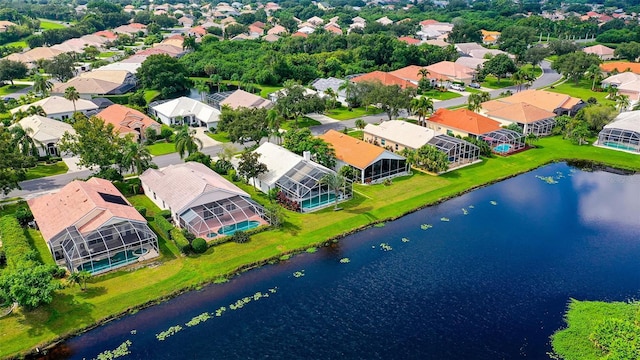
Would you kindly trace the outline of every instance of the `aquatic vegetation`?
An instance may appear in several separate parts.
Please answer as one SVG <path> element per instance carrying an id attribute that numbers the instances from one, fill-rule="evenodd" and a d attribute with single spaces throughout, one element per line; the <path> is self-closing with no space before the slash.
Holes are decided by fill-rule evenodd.
<path id="1" fill-rule="evenodd" d="M 137 330 L 134 329 L 130 331 L 130 334 L 134 335 L 137 334 Z"/>
<path id="2" fill-rule="evenodd" d="M 222 316 L 222 314 L 226 311 L 226 307 L 224 306 L 223 306 L 219 308 L 215 311 L 215 316 L 218 317 Z"/>
<path id="3" fill-rule="evenodd" d="M 462 208 L 463 215 L 467 215 L 468 214 L 468 210 L 464 208 Z"/>
<path id="4" fill-rule="evenodd" d="M 216 284 L 220 284 L 225 283 L 229 281 L 226 277 L 220 277 L 218 278 L 217 278 L 213 281 L 215 285 Z"/>
<path id="5" fill-rule="evenodd" d="M 307 248 L 306 251 L 308 253 L 313 253 L 317 252 L 318 249 L 315 247 L 309 247 L 311 248 Z"/>
<path id="6" fill-rule="evenodd" d="M 205 312 L 193 318 L 188 322 L 185 324 L 188 328 L 189 327 L 195 326 L 210 319 L 211 318 L 211 314 L 207 312 Z"/>
<path id="7" fill-rule="evenodd" d="M 384 226 L 387 225 L 383 222 L 379 222 L 381 223 L 377 223 L 373 225 L 373 227 L 378 228 L 386 227 Z"/>
<path id="8" fill-rule="evenodd" d="M 490 204 L 495 206 L 496 204 L 497 206 L 497 202 L 495 201 L 490 201 Z"/>
<path id="9" fill-rule="evenodd" d="M 350 262 L 350 259 L 345 257 L 345 258 L 340 259 L 340 263 L 341 263 L 345 264 Z"/>
<path id="10" fill-rule="evenodd" d="M 291 257 L 291 255 L 290 254 L 286 254 L 280 257 L 281 262 L 282 261 L 285 261 L 290 259 Z"/>
<path id="11" fill-rule="evenodd" d="M 129 346 L 133 343 L 129 340 L 127 340 L 113 350 L 107 350 L 99 354 L 94 360 L 110 360 L 125 356 L 131 353 L 129 350 Z"/>
<path id="12" fill-rule="evenodd" d="M 381 243 L 380 246 L 381 249 L 386 252 L 386 251 L 390 251 L 394 249 L 387 243 Z"/>
<path id="13" fill-rule="evenodd" d="M 544 181 L 549 184 L 556 184 L 559 182 L 551 176 L 544 177 L 539 175 L 536 175 L 536 179 L 537 178 L 543 181 Z"/>
<path id="14" fill-rule="evenodd" d="M 440 221 L 445 222 L 449 222 L 450 220 L 449 218 L 445 217 L 441 217 Z"/>
<path id="15" fill-rule="evenodd" d="M 305 276 L 304 270 L 300 270 L 302 271 L 297 271 L 293 273 L 293 276 L 297 278 L 299 278 Z"/>
<path id="16" fill-rule="evenodd" d="M 427 230 L 433 227 L 431 224 L 422 224 L 421 227 L 422 230 Z"/>
<path id="17" fill-rule="evenodd" d="M 404 243 L 411 241 L 407 238 L 404 237 L 400 240 Z"/>
<path id="18" fill-rule="evenodd" d="M 175 325 L 177 326 L 173 326 L 166 330 L 158 334 L 156 334 L 156 338 L 160 341 L 164 341 L 167 338 L 175 334 L 183 329 L 181 325 Z"/>
<path id="19" fill-rule="evenodd" d="M 468 207 L 469 209 L 473 209 L 474 207 L 474 205 L 469 205 Z"/>

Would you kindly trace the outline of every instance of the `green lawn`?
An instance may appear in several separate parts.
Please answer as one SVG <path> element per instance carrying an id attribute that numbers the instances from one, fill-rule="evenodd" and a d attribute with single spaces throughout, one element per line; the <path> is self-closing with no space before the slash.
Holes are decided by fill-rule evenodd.
<path id="1" fill-rule="evenodd" d="M 52 164 L 39 163 L 36 167 L 28 169 L 26 176 L 26 180 L 28 180 L 57 175 L 66 173 L 68 171 L 68 167 L 63 161 L 59 161 L 58 163 Z"/>
<path id="2" fill-rule="evenodd" d="M 361 130 L 352 130 L 354 131 L 349 131 L 347 134 L 350 136 L 360 140 L 364 140 L 363 139 L 364 132 Z"/>
<path id="3" fill-rule="evenodd" d="M 40 27 L 42 30 L 59 29 L 65 28 L 65 26 L 59 23 L 54 22 L 44 19 L 38 19 L 40 22 Z"/>
<path id="4" fill-rule="evenodd" d="M 418 172 L 410 176 L 394 179 L 393 185 L 354 185 L 354 198 L 340 205 L 344 210 L 337 212 L 330 208 L 309 214 L 286 212 L 286 222 L 281 229 L 270 230 L 252 236 L 252 240 L 244 244 L 229 242 L 216 246 L 200 256 L 183 256 L 163 257 L 159 266 L 150 266 L 133 271 L 121 270 L 93 278 L 88 284 L 89 290 L 82 292 L 76 287 L 65 288 L 57 292 L 52 303 L 27 313 L 20 309 L 0 321 L 0 333 L 2 337 L 1 357 L 13 356 L 90 326 L 97 321 L 128 311 L 135 306 L 168 296 L 182 289 L 192 289 L 237 272 L 240 267 L 253 264 L 259 264 L 291 252 L 321 245 L 329 239 L 379 221 L 395 218 L 424 205 L 436 203 L 474 188 L 530 170 L 553 161 L 572 159 L 590 160 L 615 166 L 640 170 L 640 162 L 636 155 L 590 146 L 576 146 L 558 137 L 542 138 L 535 144 L 539 147 L 507 157 L 498 157 L 436 177 Z M 236 183 L 257 201 L 263 203 L 267 201 L 263 194 L 257 194 L 252 186 Z M 163 245 L 168 249 L 172 243 L 167 242 Z M 146 205 L 148 211 L 153 207 Z"/>
<path id="5" fill-rule="evenodd" d="M 0 87 L 0 96 L 2 96 L 14 93 L 19 90 L 20 90 L 30 86 L 29 85 L 17 84 L 12 86 L 9 84 L 5 85 Z"/>
<path id="6" fill-rule="evenodd" d="M 484 82 L 481 83 L 481 86 L 492 89 L 498 89 L 511 86 L 516 85 L 514 81 L 510 79 L 509 79 L 502 78 L 498 83 L 498 79 L 494 76 L 491 75 L 486 77 Z"/>
<path id="7" fill-rule="evenodd" d="M 325 115 L 337 120 L 347 120 L 369 115 L 373 115 L 377 114 L 382 113 L 382 110 L 376 107 L 363 107 L 348 109 L 350 108 L 341 107 L 340 108 L 332 109 L 325 112 Z"/>
<path id="8" fill-rule="evenodd" d="M 292 120 L 285 121 L 285 122 L 281 124 L 281 129 L 288 130 L 290 130 L 294 128 L 302 128 L 320 125 L 322 124 L 316 120 L 310 118 L 305 116 L 303 116 L 296 121 Z"/>
<path id="9" fill-rule="evenodd" d="M 593 301 L 578 301 L 572 299 L 569 304 L 569 308 L 566 318 L 567 327 L 556 332 L 552 337 L 552 343 L 554 350 L 562 359 L 571 360 L 591 360 L 620 359 L 621 357 L 612 356 L 595 347 L 594 342 L 589 339 L 599 325 L 606 319 L 615 319 L 627 321 L 631 324 L 635 324 L 636 337 L 639 330 L 637 321 L 640 308 L 638 303 L 613 302 L 609 303 Z M 631 359 L 636 357 L 625 357 L 625 359 Z M 637 346 L 637 340 L 633 343 Z"/>
<path id="10" fill-rule="evenodd" d="M 18 40 L 20 41 L 16 41 L 8 43 L 4 46 L 11 46 L 23 48 L 28 48 L 28 45 L 26 41 L 24 40 Z"/>
<path id="11" fill-rule="evenodd" d="M 271 86 L 267 85 L 253 84 L 256 86 L 260 88 L 261 89 L 260 94 L 260 96 L 267 99 L 269 94 L 277 91 L 283 88 L 282 86 Z"/>
<path id="12" fill-rule="evenodd" d="M 176 152 L 175 145 L 176 144 L 172 143 L 161 142 L 159 143 L 154 143 L 156 144 L 146 146 L 150 153 L 154 156 L 163 155 Z"/>
<path id="13" fill-rule="evenodd" d="M 206 134 L 211 138 L 215 140 L 220 142 L 225 143 L 231 142 L 228 132 L 218 131 L 215 133 L 207 132 Z"/>
<path id="14" fill-rule="evenodd" d="M 615 105 L 615 102 L 606 98 L 608 92 L 596 92 L 591 90 L 592 80 L 587 79 L 583 79 L 577 85 L 572 81 L 567 81 L 559 85 L 556 85 L 546 90 L 553 92 L 565 94 L 582 99 L 583 101 L 587 101 L 591 96 L 597 99 L 599 103 L 604 104 Z"/>
<path id="15" fill-rule="evenodd" d="M 448 91 L 443 92 L 435 89 L 433 89 L 422 93 L 423 96 L 431 98 L 435 100 L 447 100 L 462 97 L 460 94 Z"/>
<path id="16" fill-rule="evenodd" d="M 144 98 L 147 104 L 151 103 L 156 98 L 161 95 L 160 91 L 156 90 L 144 90 Z"/>
<path id="17" fill-rule="evenodd" d="M 117 54 L 116 52 L 112 51 L 106 51 L 108 52 L 103 52 L 98 55 L 99 58 L 108 58 L 113 56 Z"/>

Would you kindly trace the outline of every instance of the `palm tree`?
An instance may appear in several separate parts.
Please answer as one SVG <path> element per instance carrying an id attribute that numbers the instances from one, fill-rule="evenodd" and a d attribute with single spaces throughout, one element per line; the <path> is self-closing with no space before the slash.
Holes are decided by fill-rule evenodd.
<path id="1" fill-rule="evenodd" d="M 19 110 L 13 114 L 13 121 L 16 122 L 17 122 L 26 117 L 30 115 L 26 112 L 22 110 Z"/>
<path id="2" fill-rule="evenodd" d="M 528 144 L 530 146 L 532 146 L 533 142 L 537 141 L 539 138 L 537 135 L 532 132 L 531 132 L 526 135 L 525 140 Z"/>
<path id="3" fill-rule="evenodd" d="M 328 87 L 324 92 L 324 94 L 328 96 L 331 100 L 330 108 L 331 110 L 334 106 L 337 98 L 337 94 L 333 89 L 333 88 Z"/>
<path id="4" fill-rule="evenodd" d="M 352 106 L 351 102 L 348 100 L 352 99 L 355 94 L 355 84 L 353 83 L 349 80 L 345 80 L 339 87 L 338 90 L 340 91 L 344 90 L 345 92 L 345 97 L 347 100 L 349 108 L 353 107 Z"/>
<path id="5" fill-rule="evenodd" d="M 12 133 L 13 137 L 13 143 L 19 150 L 23 155 L 27 156 L 29 155 L 38 157 L 38 148 L 45 149 L 44 144 L 37 140 L 32 137 L 34 133 L 32 129 L 28 127 L 23 129 L 18 123 L 10 128 L 10 132 Z"/>
<path id="6" fill-rule="evenodd" d="M 361 119 L 357 119 L 355 122 L 356 129 L 357 128 L 361 130 L 365 128 L 366 124 L 365 120 Z"/>
<path id="7" fill-rule="evenodd" d="M 587 70 L 587 78 L 592 79 L 592 85 L 591 90 L 594 91 L 596 84 L 602 80 L 602 73 L 598 65 L 591 65 Z"/>
<path id="8" fill-rule="evenodd" d="M 194 84 L 194 88 L 200 93 L 201 97 L 201 101 L 204 102 L 204 96 L 206 95 L 204 94 L 209 92 L 209 88 L 205 81 L 196 81 Z"/>
<path id="9" fill-rule="evenodd" d="M 338 210 L 338 201 L 340 192 L 343 191 L 346 185 L 346 181 L 345 177 L 340 174 L 340 172 L 329 172 L 323 176 L 320 180 L 320 184 L 327 185 L 329 189 L 333 191 L 335 197 L 334 210 Z"/>
<path id="10" fill-rule="evenodd" d="M 415 98 L 411 100 L 411 109 L 418 117 L 418 123 L 422 126 L 424 126 L 425 120 L 427 115 L 434 110 L 434 106 L 432 98 L 421 96 L 419 98 Z"/>
<path id="11" fill-rule="evenodd" d="M 276 109 L 271 109 L 267 111 L 266 119 L 269 131 L 268 134 L 268 140 L 269 142 L 272 134 L 277 138 L 280 138 L 280 131 L 279 131 L 282 118 Z"/>
<path id="12" fill-rule="evenodd" d="M 47 115 L 45 111 L 42 106 L 38 105 L 34 106 L 35 105 L 31 105 L 27 110 L 26 114 L 27 113 L 29 115 L 37 115 L 41 116 L 46 117 Z"/>
<path id="13" fill-rule="evenodd" d="M 196 37 L 194 36 L 189 35 L 189 36 L 184 37 L 182 45 L 182 49 L 185 50 L 195 50 L 197 45 L 196 41 Z"/>
<path id="14" fill-rule="evenodd" d="M 213 82 L 216 86 L 216 91 L 221 91 L 220 89 L 220 85 L 221 79 L 220 75 L 216 74 L 211 74 L 209 78 L 211 82 Z"/>
<path id="15" fill-rule="evenodd" d="M 179 154 L 181 159 L 183 158 L 185 153 L 189 155 L 199 150 L 203 145 L 201 140 L 195 137 L 196 130 L 190 128 L 186 125 L 182 126 L 174 137 L 176 150 Z"/>
<path id="16" fill-rule="evenodd" d="M 74 114 L 76 111 L 76 101 L 80 98 L 80 94 L 78 92 L 75 87 L 71 86 L 65 89 L 64 98 L 70 101 L 72 101 L 74 109 Z"/>
<path id="17" fill-rule="evenodd" d="M 475 112 L 479 111 L 482 108 L 481 103 L 483 102 L 481 102 L 479 94 L 475 93 L 473 93 L 469 95 L 467 102 L 467 109 L 472 111 Z"/>
<path id="18" fill-rule="evenodd" d="M 625 95 L 618 95 L 615 97 L 615 101 L 619 111 L 620 112 L 624 111 L 630 104 L 629 96 Z"/>
<path id="19" fill-rule="evenodd" d="M 616 96 L 618 95 L 618 91 L 617 87 L 612 86 L 608 86 L 607 89 L 608 95 L 606 96 L 610 99 L 615 101 Z"/>
<path id="20" fill-rule="evenodd" d="M 83 270 L 76 273 L 78 274 L 77 276 L 79 280 L 78 284 L 80 285 L 82 291 L 85 291 L 87 288 L 87 280 L 91 278 L 91 273 L 85 270 Z"/>
<path id="21" fill-rule="evenodd" d="M 124 150 L 121 166 L 126 169 L 130 170 L 137 175 L 141 174 L 143 172 L 147 169 L 151 167 L 152 163 L 152 157 L 148 149 L 141 143 L 136 142 L 132 141 L 128 141 L 125 145 Z"/>
<path id="22" fill-rule="evenodd" d="M 34 76 L 34 80 L 33 89 L 35 92 L 40 93 L 42 97 L 45 97 L 49 95 L 51 89 L 53 88 L 53 84 L 49 81 L 47 77 L 38 74 Z"/>
<path id="23" fill-rule="evenodd" d="M 427 78 L 430 73 L 427 69 L 427 68 L 422 67 L 418 72 L 418 77 L 419 75 L 420 79 L 424 79 Z"/>

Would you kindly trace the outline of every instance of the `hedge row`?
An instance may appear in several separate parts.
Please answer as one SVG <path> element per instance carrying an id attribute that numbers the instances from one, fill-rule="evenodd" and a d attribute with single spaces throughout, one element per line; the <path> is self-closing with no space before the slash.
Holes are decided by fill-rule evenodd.
<path id="1" fill-rule="evenodd" d="M 156 224 L 158 229 L 166 239 L 171 239 L 170 234 L 171 230 L 174 229 L 173 225 L 165 218 L 164 217 L 160 215 L 155 215 L 154 220 Z"/>
<path id="2" fill-rule="evenodd" d="M 175 243 L 179 249 L 183 254 L 186 254 L 190 252 L 191 248 L 191 246 L 189 242 L 184 235 L 181 229 L 177 228 L 173 228 L 170 232 L 171 238 Z"/>
<path id="3" fill-rule="evenodd" d="M 5 216 L 0 219 L 0 235 L 7 260 L 7 264 L 9 268 L 17 268 L 20 263 L 27 261 L 35 261 L 38 257 L 37 252 L 32 248 L 27 239 L 21 226 L 16 218 L 12 216 Z"/>

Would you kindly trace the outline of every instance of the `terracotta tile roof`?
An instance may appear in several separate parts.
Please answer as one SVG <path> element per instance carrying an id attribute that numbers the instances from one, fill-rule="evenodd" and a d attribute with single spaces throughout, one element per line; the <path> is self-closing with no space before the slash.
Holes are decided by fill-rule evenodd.
<path id="1" fill-rule="evenodd" d="M 333 24 L 329 24 L 324 27 L 324 29 L 327 31 L 338 35 L 342 35 L 343 33 L 341 29 L 335 25 Z"/>
<path id="2" fill-rule="evenodd" d="M 128 25 L 130 26 L 137 29 L 146 29 L 147 27 L 146 25 L 139 23 L 132 23 Z"/>
<path id="3" fill-rule="evenodd" d="M 280 25 L 275 25 L 275 26 L 267 31 L 268 34 L 271 35 L 278 35 L 283 33 L 287 33 L 287 29 Z"/>
<path id="4" fill-rule="evenodd" d="M 487 116 L 503 119 L 524 124 L 531 123 L 541 120 L 553 118 L 557 115 L 554 113 L 530 104 L 521 102 L 521 103 L 510 104 L 502 107 L 496 110 L 491 111 L 487 113 Z"/>
<path id="5" fill-rule="evenodd" d="M 62 188 L 59 192 L 42 196 L 28 200 L 28 204 L 40 229 L 45 240 L 48 241 L 67 227 L 76 226 L 81 234 L 95 230 L 114 217 L 147 223 L 143 216 L 130 205 L 113 184 L 107 180 L 96 178 L 91 178 L 85 182 L 77 180 L 73 181 Z M 99 193 L 120 197 L 127 205 L 123 205 L 105 200 Z"/>
<path id="6" fill-rule="evenodd" d="M 249 32 L 251 33 L 255 33 L 261 35 L 265 34 L 263 28 L 254 25 L 250 25 L 248 28 Z"/>
<path id="7" fill-rule="evenodd" d="M 414 65 L 410 65 L 388 73 L 403 79 L 416 82 L 420 81 L 419 71 L 425 67 Z"/>
<path id="8" fill-rule="evenodd" d="M 253 23 L 250 25 L 258 27 L 262 29 L 266 26 L 266 24 L 260 21 L 257 21 Z"/>
<path id="9" fill-rule="evenodd" d="M 190 29 L 189 32 L 195 34 L 202 36 L 206 35 L 207 34 L 207 30 L 203 27 L 201 26 L 197 26 Z"/>
<path id="10" fill-rule="evenodd" d="M 630 71 L 637 74 L 640 74 L 640 63 L 634 63 L 623 61 L 619 61 L 615 62 L 609 62 L 601 64 L 600 67 L 603 71 L 612 72 L 616 70 L 620 72 Z"/>
<path id="11" fill-rule="evenodd" d="M 379 82 L 387 86 L 393 85 L 397 85 L 404 89 L 405 88 L 417 88 L 417 86 L 409 81 L 401 78 L 390 73 L 379 71 L 376 71 L 358 76 L 351 79 L 351 81 L 358 83 L 361 82 Z"/>
<path id="12" fill-rule="evenodd" d="M 442 126 L 466 132 L 475 135 L 479 135 L 501 129 L 499 122 L 469 110 L 465 109 L 450 110 L 445 108 L 440 108 L 427 120 L 430 122 L 442 125 Z"/>
<path id="13" fill-rule="evenodd" d="M 152 119 L 150 117 L 139 111 L 119 104 L 115 104 L 106 108 L 97 114 L 96 116 L 104 120 L 108 124 L 112 124 L 121 134 L 131 132 L 138 132 L 135 128 L 140 128 L 143 133 L 138 135 L 144 136 L 144 132 L 148 127 L 155 128 L 158 133 L 161 125 Z"/>
<path id="14" fill-rule="evenodd" d="M 475 70 L 459 64 L 449 61 L 442 61 L 437 63 L 427 66 L 427 70 L 431 73 L 429 77 L 434 78 L 441 80 L 449 79 L 456 80 L 465 80 L 472 79 L 474 75 Z"/>
<path id="15" fill-rule="evenodd" d="M 593 46 L 587 47 L 584 48 L 583 51 L 588 54 L 605 55 L 613 55 L 614 53 L 614 49 L 608 47 L 603 45 L 598 44 Z"/>
<path id="16" fill-rule="evenodd" d="M 419 40 L 411 37 L 405 36 L 403 37 L 399 37 L 398 40 L 406 43 L 410 45 L 418 45 L 422 42 Z"/>
<path id="17" fill-rule="evenodd" d="M 531 104 L 548 111 L 552 112 L 559 108 L 566 109 L 570 109 L 582 101 L 581 99 L 572 97 L 568 95 L 541 90 L 530 89 L 530 90 L 521 91 L 509 97 L 498 99 L 497 101 L 510 104 L 521 103 L 521 102 Z"/>
<path id="18" fill-rule="evenodd" d="M 420 22 L 419 24 L 423 26 L 431 25 L 439 23 L 437 20 L 429 19 L 428 19 Z"/>
<path id="19" fill-rule="evenodd" d="M 294 37 L 300 37 L 307 38 L 308 36 L 308 34 L 301 32 L 297 31 L 299 32 L 297 32 L 291 35 Z"/>
<path id="20" fill-rule="evenodd" d="M 385 149 L 371 144 L 334 130 L 329 130 L 324 134 L 317 137 L 331 145 L 334 149 L 336 154 L 336 158 L 359 169 L 363 169 L 372 163 L 381 155 L 386 151 Z"/>
<path id="21" fill-rule="evenodd" d="M 102 30 L 104 31 L 99 31 L 94 33 L 93 35 L 104 37 L 110 39 L 116 39 L 117 37 L 117 35 L 116 34 L 112 32 L 107 30 Z"/>

